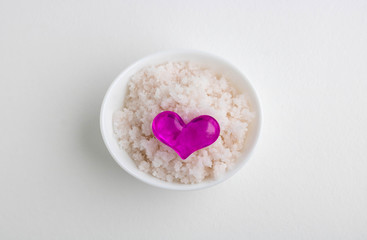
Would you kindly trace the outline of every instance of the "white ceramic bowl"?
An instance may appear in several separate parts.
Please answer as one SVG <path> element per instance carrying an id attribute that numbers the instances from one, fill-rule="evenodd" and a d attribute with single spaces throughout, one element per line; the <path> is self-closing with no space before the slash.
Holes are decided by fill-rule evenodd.
<path id="1" fill-rule="evenodd" d="M 160 52 L 146 57 L 136 62 L 122 72 L 113 82 L 107 91 L 102 104 L 100 115 L 100 126 L 103 139 L 111 155 L 120 166 L 131 175 L 144 182 L 151 185 L 162 188 L 176 190 L 190 190 L 206 188 L 222 182 L 235 174 L 240 169 L 244 166 L 245 162 L 249 159 L 259 137 L 261 122 L 261 111 L 258 98 L 253 88 L 245 76 L 234 66 L 221 58 L 204 52 L 189 50 L 177 50 L 179 51 Z M 131 76 L 144 67 L 148 65 L 154 65 L 163 63 L 169 61 L 190 61 L 200 63 L 210 67 L 219 72 L 226 74 L 233 83 L 236 88 L 247 94 L 250 107 L 256 114 L 254 121 L 250 124 L 245 148 L 234 168 L 226 173 L 221 179 L 209 180 L 196 184 L 187 184 L 171 183 L 160 180 L 139 170 L 133 161 L 125 151 L 119 148 L 117 141 L 113 133 L 112 117 L 114 112 L 122 107 L 127 89 L 127 84 Z"/>

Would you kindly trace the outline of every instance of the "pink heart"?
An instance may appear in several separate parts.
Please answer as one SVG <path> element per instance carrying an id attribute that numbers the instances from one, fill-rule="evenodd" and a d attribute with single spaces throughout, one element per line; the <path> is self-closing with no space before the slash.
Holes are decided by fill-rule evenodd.
<path id="1" fill-rule="evenodd" d="M 187 124 L 185 124 L 181 117 L 177 113 L 170 111 L 166 111 L 158 114 L 154 119 L 152 123 L 152 129 L 156 138 L 176 151 L 179 156 L 184 160 L 194 152 L 210 145 L 216 141 L 220 133 L 220 128 L 218 122 L 213 117 L 206 115 L 202 115 L 194 119 Z"/>

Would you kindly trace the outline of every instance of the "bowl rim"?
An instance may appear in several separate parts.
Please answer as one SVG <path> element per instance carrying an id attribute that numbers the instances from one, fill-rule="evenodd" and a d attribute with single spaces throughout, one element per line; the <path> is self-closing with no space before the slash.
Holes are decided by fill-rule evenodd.
<path id="1" fill-rule="evenodd" d="M 146 56 L 135 61 L 123 70 L 112 82 L 105 93 L 100 110 L 100 129 L 103 141 L 110 154 L 118 165 L 128 173 L 137 179 L 149 185 L 163 189 L 172 190 L 188 191 L 189 190 L 197 190 L 211 187 L 225 181 L 235 175 L 249 160 L 254 152 L 260 136 L 262 124 L 262 110 L 259 98 L 253 86 L 246 76 L 234 65 L 222 57 L 206 52 L 200 50 L 186 49 L 179 49 L 175 50 L 160 51 Z M 178 55 L 180 54 L 191 54 L 202 55 L 213 59 L 219 62 L 221 62 L 229 68 L 235 70 L 246 83 L 248 91 L 252 93 L 252 98 L 256 111 L 257 125 L 251 147 L 246 150 L 247 154 L 242 161 L 238 162 L 232 170 L 219 179 L 210 181 L 206 183 L 204 181 L 196 184 L 174 184 L 159 179 L 163 184 L 158 184 L 141 177 L 134 171 L 124 166 L 119 159 L 117 155 L 112 149 L 108 142 L 106 134 L 104 115 L 105 115 L 105 110 L 108 98 L 114 88 L 123 76 L 138 65 L 142 64 L 147 61 L 165 55 Z"/>

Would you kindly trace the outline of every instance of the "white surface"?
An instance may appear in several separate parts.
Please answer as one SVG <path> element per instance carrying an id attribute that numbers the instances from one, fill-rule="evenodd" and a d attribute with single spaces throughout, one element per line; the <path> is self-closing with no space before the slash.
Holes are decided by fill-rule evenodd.
<path id="1" fill-rule="evenodd" d="M 120 166 L 133 176 L 142 181 L 155 186 L 166 189 L 179 190 L 197 190 L 210 187 L 226 180 L 239 171 L 250 158 L 258 141 L 261 125 L 261 110 L 258 97 L 252 86 L 243 74 L 234 66 L 226 60 L 214 55 L 205 52 L 192 50 L 174 50 L 159 52 L 145 57 L 139 60 L 128 67 L 115 79 L 108 89 L 103 101 L 100 114 L 100 120 L 101 134 L 105 144 L 111 155 Z M 120 148 L 113 129 L 113 116 L 116 111 L 120 109 L 123 104 L 127 90 L 127 84 L 130 79 L 136 72 L 141 71 L 144 67 L 158 65 L 168 62 L 169 61 L 190 61 L 212 69 L 212 70 L 222 74 L 227 78 L 231 80 L 233 85 L 241 92 L 246 94 L 248 103 L 255 115 L 255 119 L 251 123 L 246 136 L 246 141 L 245 150 L 239 158 L 234 168 L 233 168 L 220 178 L 203 181 L 197 184 L 188 184 L 172 183 L 161 180 L 140 170 L 135 163 L 124 150 Z"/>
<path id="2" fill-rule="evenodd" d="M 367 239 L 367 38 L 367 1 L 362 1 L 201 1 L 34 1 L 0 1 L 0 106 L 1 110 L 0 141 L 0 239 L 294 239 Z M 254 86 L 261 99 L 264 117 L 262 133 L 258 146 L 252 158 L 240 172 L 224 183 L 206 190 L 190 192 L 178 192 L 158 189 L 140 182 L 127 174 L 112 160 L 103 144 L 99 131 L 98 118 L 100 105 L 106 89 L 119 72 L 132 62 L 149 53 L 172 48 L 195 48 L 221 55 L 241 68 Z"/>

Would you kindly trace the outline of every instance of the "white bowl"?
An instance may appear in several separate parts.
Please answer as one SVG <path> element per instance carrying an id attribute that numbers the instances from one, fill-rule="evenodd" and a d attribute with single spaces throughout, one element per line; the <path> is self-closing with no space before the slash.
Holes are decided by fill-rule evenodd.
<path id="1" fill-rule="evenodd" d="M 261 122 L 261 111 L 258 98 L 253 88 L 245 76 L 234 66 L 221 58 L 204 52 L 189 50 L 177 50 L 179 51 L 160 52 L 146 57 L 136 62 L 122 72 L 113 82 L 108 89 L 103 101 L 100 114 L 100 126 L 103 139 L 108 150 L 117 163 L 127 172 L 138 179 L 148 184 L 165 189 L 180 190 L 190 190 L 206 188 L 222 182 L 235 174 L 240 169 L 244 166 L 245 162 L 249 159 L 259 137 Z M 127 89 L 127 84 L 131 76 L 144 67 L 148 65 L 154 65 L 163 63 L 169 61 L 190 61 L 200 63 L 210 67 L 219 72 L 226 74 L 233 83 L 236 88 L 247 94 L 250 107 L 256 114 L 255 119 L 250 124 L 248 133 L 246 139 L 245 148 L 236 165 L 232 170 L 226 172 L 221 179 L 207 180 L 197 184 L 190 184 L 170 183 L 156 178 L 139 170 L 133 161 L 125 151 L 119 148 L 116 137 L 114 135 L 113 130 L 112 117 L 114 112 L 122 107 Z"/>

